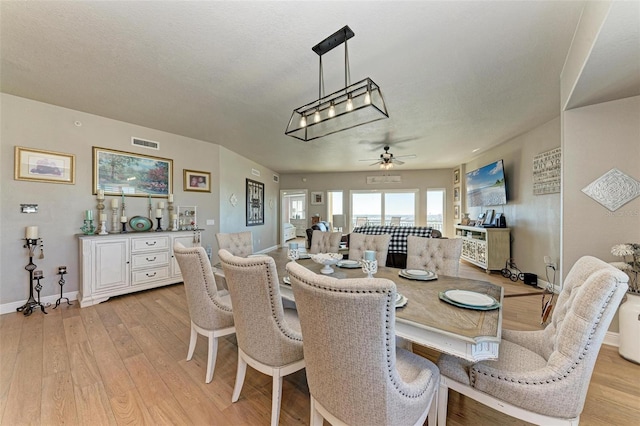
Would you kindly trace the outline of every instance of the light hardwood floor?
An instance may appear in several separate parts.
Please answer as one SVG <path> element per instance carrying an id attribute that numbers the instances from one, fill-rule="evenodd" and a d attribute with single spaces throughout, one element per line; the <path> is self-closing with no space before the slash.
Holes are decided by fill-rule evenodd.
<path id="1" fill-rule="evenodd" d="M 237 351 L 234 337 L 221 339 L 213 382 L 205 384 L 207 340 L 200 336 L 193 361 L 186 362 L 190 324 L 183 287 L 179 284 L 115 298 L 96 306 L 80 309 L 77 302 L 71 307 L 48 309 L 48 315 L 37 312 L 28 317 L 15 313 L 0 316 L 0 424 L 5 425 L 39 424 L 102 425 L 110 424 L 269 425 L 271 403 L 271 378 L 249 368 L 239 402 L 231 404 L 231 396 L 236 373 Z M 640 367 L 621 358 L 614 347 L 603 346 L 593 375 L 580 425 L 640 425 Z M 448 423 L 452 425 L 495 425 L 523 423 L 482 406 L 474 401 L 452 392 L 449 399 Z M 281 425 L 309 424 L 309 398 L 304 371 L 284 378 Z M 515 329 L 540 329 L 540 296 L 505 298 L 504 309 L 504 327 Z M 489 275 L 468 264 L 461 264 L 461 276 L 488 280 L 505 287 L 505 294 L 530 292 L 531 288 L 521 283 L 513 283 L 496 273 Z M 418 346 L 414 351 L 434 360 L 438 353 Z"/>

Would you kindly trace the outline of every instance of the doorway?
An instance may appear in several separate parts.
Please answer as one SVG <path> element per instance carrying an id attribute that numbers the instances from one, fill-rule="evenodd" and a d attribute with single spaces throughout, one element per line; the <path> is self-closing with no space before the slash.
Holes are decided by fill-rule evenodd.
<path id="1" fill-rule="evenodd" d="M 290 235 L 284 236 L 289 228 L 287 224 L 291 224 L 295 229 L 296 238 L 305 237 L 308 226 L 309 228 L 307 206 L 308 194 L 307 190 L 280 190 L 281 219 L 280 228 L 280 243 L 283 247 L 287 239 Z"/>

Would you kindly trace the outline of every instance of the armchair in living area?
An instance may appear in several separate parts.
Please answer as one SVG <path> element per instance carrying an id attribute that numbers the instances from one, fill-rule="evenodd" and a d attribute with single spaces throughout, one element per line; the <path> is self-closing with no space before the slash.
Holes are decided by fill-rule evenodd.
<path id="1" fill-rule="evenodd" d="M 568 273 L 559 296 L 549 324 L 543 330 L 525 331 L 503 330 L 498 360 L 473 363 L 448 355 L 441 355 L 438 364 L 442 375 L 439 393 L 438 412 L 438 424 L 444 426 L 447 418 L 448 390 L 453 390 L 498 411 L 525 421 L 541 425 L 578 425 L 580 415 L 583 410 L 589 384 L 598 353 L 610 323 L 628 287 L 628 276 L 614 267 L 594 257 L 584 256 L 578 260 Z"/>

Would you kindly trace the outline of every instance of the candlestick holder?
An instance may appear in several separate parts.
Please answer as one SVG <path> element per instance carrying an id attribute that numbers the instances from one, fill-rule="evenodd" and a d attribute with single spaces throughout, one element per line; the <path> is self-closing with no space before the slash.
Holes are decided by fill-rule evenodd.
<path id="1" fill-rule="evenodd" d="M 34 273 L 36 266 L 33 262 L 33 258 L 37 245 L 38 247 L 39 238 L 32 239 L 30 238 L 25 238 L 26 243 L 23 247 L 29 249 L 29 263 L 24 267 L 29 273 L 29 297 L 25 304 L 17 308 L 17 312 L 24 312 L 25 317 L 32 314 L 34 308 L 40 308 L 43 313 L 47 314 L 44 306 L 40 301 L 40 291 L 42 287 L 39 280 L 43 278 L 41 270 L 36 278 Z M 38 299 L 36 300 L 34 296 L 34 288 L 38 294 Z M 37 280 L 37 285 L 34 287 L 34 280 Z"/>
<path id="2" fill-rule="evenodd" d="M 65 298 L 68 305 L 73 305 L 70 301 L 70 299 L 66 297 L 63 296 L 63 287 L 65 284 L 64 275 L 67 274 L 66 269 L 67 268 L 62 266 L 58 268 L 58 274 L 60 275 L 60 279 L 58 283 L 60 287 L 60 297 L 56 300 L 55 305 L 53 309 L 55 309 L 60 305 Z"/>
<path id="3" fill-rule="evenodd" d="M 151 221 L 154 216 L 153 213 L 153 207 L 151 201 L 149 201 L 148 210 L 148 217 Z"/>
<path id="4" fill-rule="evenodd" d="M 176 231 L 177 226 L 177 221 L 173 222 L 172 217 L 174 208 L 173 203 L 172 201 L 168 201 L 168 208 L 167 206 L 168 212 L 168 216 L 169 220 L 168 231 Z"/>
<path id="5" fill-rule="evenodd" d="M 111 229 L 108 233 L 116 234 L 120 233 L 120 232 L 118 224 L 118 217 L 117 213 L 118 211 L 117 207 L 115 208 L 112 207 L 112 214 Z"/>
<path id="6" fill-rule="evenodd" d="M 84 221 L 84 225 L 80 228 L 82 231 L 84 235 L 91 235 L 95 232 L 96 228 L 93 224 L 93 220 L 91 219 L 85 219 Z"/>
<path id="7" fill-rule="evenodd" d="M 128 232 L 126 228 L 126 222 L 121 222 L 122 228 L 121 232 L 119 233 L 126 233 Z"/>
<path id="8" fill-rule="evenodd" d="M 156 218 L 158 223 L 156 230 L 156 232 L 160 232 L 164 230 L 162 228 L 161 226 L 162 216 Z"/>

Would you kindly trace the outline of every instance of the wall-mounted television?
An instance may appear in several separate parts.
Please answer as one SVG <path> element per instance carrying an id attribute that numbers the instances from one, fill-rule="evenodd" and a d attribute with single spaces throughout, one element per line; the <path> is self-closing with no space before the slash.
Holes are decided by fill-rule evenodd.
<path id="1" fill-rule="evenodd" d="M 502 205 L 507 203 L 507 199 L 504 170 L 503 169 L 503 159 L 497 161 L 467 173 L 466 174 L 467 202 L 467 206 L 472 207 L 476 207 Z"/>

